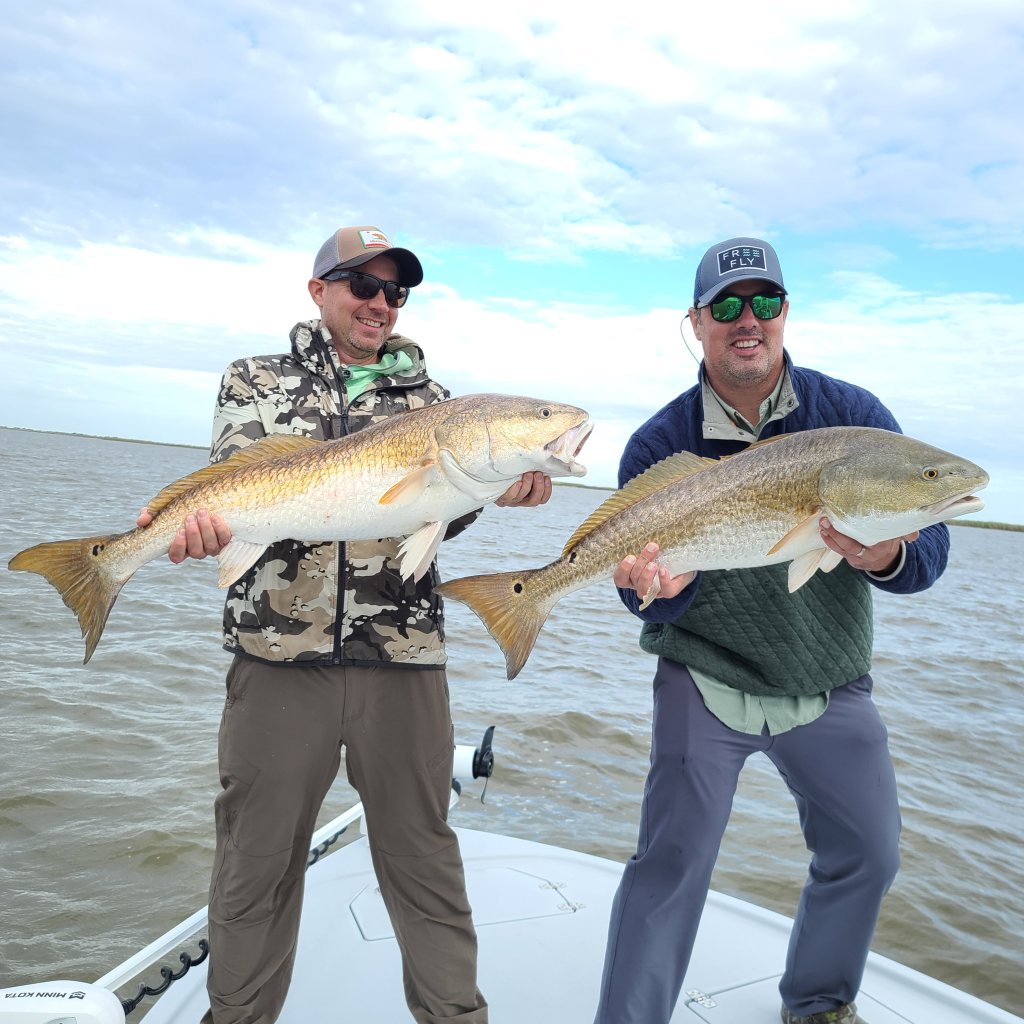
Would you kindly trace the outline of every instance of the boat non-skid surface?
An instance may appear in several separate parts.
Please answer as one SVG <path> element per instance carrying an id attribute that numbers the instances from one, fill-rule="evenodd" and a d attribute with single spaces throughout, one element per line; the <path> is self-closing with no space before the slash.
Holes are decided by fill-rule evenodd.
<path id="1" fill-rule="evenodd" d="M 529 1021 L 588 1024 L 593 1021 L 605 945 L 610 903 L 621 874 L 621 865 L 600 858 L 501 835 L 458 829 L 479 940 L 479 982 L 489 1003 L 491 1024 Z M 309 872 L 295 974 L 280 1024 L 304 1024 L 316 1020 L 409 1024 L 411 1017 L 404 1002 L 399 951 L 374 876 L 364 836 L 314 865 Z M 779 1016 L 778 984 L 791 922 L 782 916 L 720 894 L 711 893 L 673 1024 L 777 1024 Z M 857 1005 L 869 1024 L 1024 1024 L 1020 1018 L 884 958 L 872 954 Z M 172 986 L 147 1015 L 147 1024 L 197 1024 L 206 1009 L 203 968 L 194 968 L 184 980 Z"/>

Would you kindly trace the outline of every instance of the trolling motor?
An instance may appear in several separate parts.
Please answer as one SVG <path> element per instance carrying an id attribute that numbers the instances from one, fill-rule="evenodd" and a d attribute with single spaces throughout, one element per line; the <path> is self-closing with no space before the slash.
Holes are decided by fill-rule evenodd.
<path id="1" fill-rule="evenodd" d="M 4 989 L 0 989 L 0 1024 L 96 1024 L 124 1024 L 125 1016 L 120 999 L 111 991 L 96 985 L 74 981 L 54 981 Z"/>
<path id="2" fill-rule="evenodd" d="M 462 787 L 459 777 L 480 778 L 490 779 L 494 769 L 494 758 L 492 743 L 495 727 L 492 725 L 486 729 L 480 746 L 475 748 L 468 745 L 456 745 L 454 754 L 452 788 L 457 794 L 461 795 Z M 484 789 L 481 795 L 481 802 L 483 802 L 488 781 L 485 781 Z"/>

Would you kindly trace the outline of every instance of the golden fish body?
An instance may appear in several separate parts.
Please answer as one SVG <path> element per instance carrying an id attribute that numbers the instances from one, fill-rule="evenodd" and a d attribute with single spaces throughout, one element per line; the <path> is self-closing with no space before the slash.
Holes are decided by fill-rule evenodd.
<path id="1" fill-rule="evenodd" d="M 565 596 L 611 576 L 625 555 L 639 553 L 649 541 L 658 543 L 661 561 L 674 575 L 693 570 L 735 569 L 790 561 L 789 588 L 793 593 L 818 570 L 829 571 L 842 560 L 822 542 L 817 522 L 826 515 L 838 530 L 869 546 L 984 507 L 972 493 L 988 484 L 988 474 L 973 463 L 898 433 L 867 427 L 833 427 L 806 431 L 758 442 L 739 454 L 715 461 L 682 452 L 659 463 L 615 493 L 574 532 L 559 559 L 537 570 L 461 578 L 440 585 L 440 593 L 470 605 L 505 652 L 509 679 L 520 672 L 552 607 Z M 646 594 L 643 607 L 658 595 Z"/>
<path id="2" fill-rule="evenodd" d="M 496 499 L 525 472 L 535 470 L 551 476 L 582 476 L 587 471 L 575 458 L 592 429 L 586 412 L 577 407 L 518 396 L 472 394 L 389 418 L 346 437 L 322 442 L 296 435 L 271 435 L 164 488 L 148 505 L 154 518 L 150 525 L 123 533 L 39 544 L 12 557 L 8 568 L 36 572 L 49 579 L 78 617 L 86 640 L 86 663 L 91 657 L 118 592 L 139 567 L 167 552 L 187 514 L 203 509 L 221 516 L 232 531 L 232 539 L 219 556 L 219 586 L 227 587 L 249 569 L 271 543 L 287 538 L 305 542 L 352 541 L 401 536 L 402 575 L 418 578 L 428 569 L 450 522 Z"/>

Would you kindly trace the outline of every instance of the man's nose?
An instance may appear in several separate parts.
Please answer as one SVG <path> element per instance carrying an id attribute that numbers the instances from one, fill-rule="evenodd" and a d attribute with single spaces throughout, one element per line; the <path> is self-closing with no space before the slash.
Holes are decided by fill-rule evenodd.
<path id="1" fill-rule="evenodd" d="M 740 316 L 737 319 L 736 323 L 745 326 L 756 326 L 759 322 L 753 311 L 751 302 L 749 300 L 744 303 Z"/>

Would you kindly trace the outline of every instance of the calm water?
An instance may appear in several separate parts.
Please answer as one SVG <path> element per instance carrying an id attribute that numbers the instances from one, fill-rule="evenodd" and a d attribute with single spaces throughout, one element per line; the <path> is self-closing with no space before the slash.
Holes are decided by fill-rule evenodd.
<path id="1" fill-rule="evenodd" d="M 0 429 L 0 669 L 4 712 L 0 725 L 0 986 L 53 978 L 96 978 L 205 903 L 213 834 L 211 803 L 217 789 L 216 735 L 228 656 L 219 648 L 220 595 L 212 561 L 175 567 L 161 561 L 144 567 L 122 592 L 92 662 L 82 667 L 83 647 L 73 615 L 41 578 L 2 569 L 15 552 L 38 541 L 128 529 L 139 507 L 165 484 L 204 464 L 203 451 Z M 876 696 L 889 726 L 904 810 L 903 868 L 883 908 L 874 949 L 1024 1016 L 1024 766 L 1019 751 L 1023 714 L 1024 533 L 957 528 L 948 572 L 931 591 L 910 598 L 877 597 Z M 495 724 L 497 767 L 484 804 L 464 798 L 455 819 L 463 825 L 545 841 L 624 861 L 633 850 L 649 744 L 652 660 L 636 646 L 638 627 L 607 585 L 573 595 L 555 610 L 525 670 L 513 684 L 505 680 L 501 654 L 470 611 L 449 606 L 450 674 L 458 742 L 477 743 L 487 725 Z M 791 799 L 767 759 L 755 758 L 744 773 L 713 884 L 720 890 L 791 915 L 808 862 Z M 539 510 L 488 510 L 475 526 L 441 550 L 445 576 L 537 565 L 555 557 L 576 525 L 608 494 L 604 491 L 560 487 L 550 505 Z M 353 802 L 350 790 L 340 781 L 327 799 L 322 822 Z"/>

